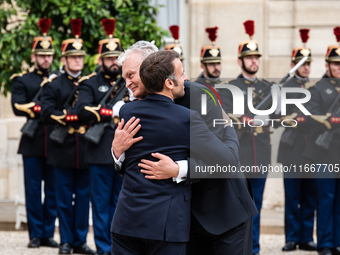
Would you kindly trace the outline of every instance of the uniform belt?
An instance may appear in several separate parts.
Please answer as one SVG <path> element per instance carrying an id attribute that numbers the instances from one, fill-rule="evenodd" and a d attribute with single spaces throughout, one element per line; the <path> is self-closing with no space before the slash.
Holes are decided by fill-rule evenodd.
<path id="1" fill-rule="evenodd" d="M 270 127 L 268 126 L 265 126 L 261 127 L 254 127 L 254 135 L 265 133 L 266 133 L 270 132 Z"/>
<path id="2" fill-rule="evenodd" d="M 71 134 L 76 133 L 85 134 L 86 130 L 86 127 L 85 126 L 81 126 L 77 128 L 70 126 L 68 128 L 68 133 Z"/>
<path id="3" fill-rule="evenodd" d="M 265 133 L 269 133 L 270 131 L 270 127 L 268 126 L 264 126 L 262 127 L 253 127 L 253 135 L 255 135 L 255 136 L 259 134 Z M 250 133 L 250 130 L 245 131 L 248 133 Z"/>

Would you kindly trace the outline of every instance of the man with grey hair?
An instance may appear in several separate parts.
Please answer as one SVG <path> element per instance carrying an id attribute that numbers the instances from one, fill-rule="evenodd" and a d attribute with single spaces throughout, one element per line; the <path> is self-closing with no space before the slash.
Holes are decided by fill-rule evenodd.
<path id="1" fill-rule="evenodd" d="M 251 232 L 251 218 L 257 212 L 250 194 L 247 180 L 242 173 L 239 178 L 216 180 L 203 180 L 193 185 L 192 214 L 191 230 L 188 254 L 251 254 L 252 237 Z M 160 153 L 150 154 L 159 161 L 144 160 L 139 164 L 146 179 L 153 180 L 160 180 L 172 178 L 179 183 L 186 179 L 186 183 L 191 183 L 190 173 L 187 161 L 175 163 L 172 159 Z M 126 79 L 126 86 L 132 90 L 135 97 L 143 98 L 148 94 L 139 76 L 139 68 L 144 59 L 142 55 L 143 48 L 151 45 L 145 41 L 132 46 L 125 56 L 120 57 L 123 61 L 123 75 Z M 223 124 L 216 128 L 212 127 L 212 119 L 222 119 L 220 106 L 215 104 L 212 99 L 208 96 L 208 115 L 201 116 L 217 137 L 224 141 L 227 147 L 224 151 L 224 158 L 232 165 L 238 165 L 238 142 L 234 129 L 230 127 L 223 128 Z M 143 137 L 134 137 L 141 127 L 133 117 L 124 125 L 118 126 L 112 146 L 113 152 L 117 155 L 122 155 L 116 162 L 119 169 L 124 161 L 124 153 L 131 145 L 141 141 Z M 185 96 L 176 100 L 175 102 L 190 108 L 190 95 L 198 91 L 202 92 L 201 88 L 207 89 L 202 85 L 185 82 Z M 193 109 L 200 109 L 201 100 L 192 100 L 191 105 Z M 191 165 L 201 164 L 204 162 L 190 158 Z M 217 141 L 216 147 L 221 148 L 222 141 Z M 201 98 L 199 93 L 196 99 Z M 194 251 L 193 247 L 198 247 Z"/>
<path id="2" fill-rule="evenodd" d="M 136 52 L 137 51 L 145 58 L 152 53 L 153 53 L 159 50 L 157 46 L 152 42 L 145 41 L 141 40 L 132 45 L 130 48 L 125 50 L 118 58 L 118 62 L 122 65 L 125 60 L 132 52 Z"/>
<path id="3" fill-rule="evenodd" d="M 128 74 L 125 76 L 126 82 L 126 87 L 131 90 L 135 98 L 142 98 L 146 97 L 147 93 L 144 86 L 141 81 L 139 75 L 139 69 L 141 64 L 146 57 L 152 53 L 158 51 L 158 48 L 152 43 L 145 41 L 139 41 L 126 50 L 119 56 L 118 61 L 121 65 L 125 67 L 125 72 Z"/>

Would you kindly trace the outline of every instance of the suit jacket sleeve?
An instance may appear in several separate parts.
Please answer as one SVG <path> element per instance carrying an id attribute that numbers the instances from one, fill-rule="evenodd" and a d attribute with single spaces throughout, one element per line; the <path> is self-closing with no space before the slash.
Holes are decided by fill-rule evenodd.
<path id="1" fill-rule="evenodd" d="M 221 166 L 232 165 L 237 166 L 239 162 L 238 161 L 237 153 L 235 150 L 237 143 L 232 133 L 226 135 L 227 140 L 229 140 L 229 137 L 233 137 L 231 141 L 226 144 L 224 143 L 211 132 L 208 127 L 205 123 L 200 117 L 198 113 L 194 111 L 191 111 L 190 143 L 191 154 L 198 158 L 202 160 L 209 165 L 215 165 L 217 164 Z"/>

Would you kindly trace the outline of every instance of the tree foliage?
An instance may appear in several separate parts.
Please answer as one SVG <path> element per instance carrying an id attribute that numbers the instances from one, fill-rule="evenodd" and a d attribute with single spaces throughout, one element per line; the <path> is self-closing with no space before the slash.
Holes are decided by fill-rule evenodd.
<path id="1" fill-rule="evenodd" d="M 139 40 L 155 41 L 156 46 L 163 44 L 162 37 L 168 34 L 167 31 L 157 26 L 156 17 L 159 8 L 149 5 L 149 0 L 47 0 L 16 0 L 16 2 L 9 0 L 0 0 L 0 23 L 1 27 L 0 46 L 1 57 L 0 60 L 0 89 L 5 95 L 10 91 L 11 85 L 10 76 L 14 73 L 23 71 L 31 65 L 30 56 L 34 36 L 41 36 L 37 23 L 39 19 L 43 17 L 50 18 L 53 22 L 47 35 L 52 36 L 55 50 L 55 56 L 52 69 L 59 69 L 59 61 L 61 54 L 61 44 L 64 39 L 73 38 L 70 24 L 70 20 L 74 18 L 82 18 L 82 32 L 81 37 L 84 41 L 84 48 L 87 53 L 83 73 L 86 74 L 94 70 L 96 63 L 99 40 L 107 38 L 100 22 L 104 18 L 116 18 L 116 23 L 115 36 L 119 38 L 123 49 L 128 47 Z"/>

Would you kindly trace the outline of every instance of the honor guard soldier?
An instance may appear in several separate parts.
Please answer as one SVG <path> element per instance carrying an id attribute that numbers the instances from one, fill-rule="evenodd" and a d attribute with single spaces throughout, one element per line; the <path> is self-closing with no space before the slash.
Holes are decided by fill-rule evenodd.
<path id="1" fill-rule="evenodd" d="M 170 33 L 171 31 L 172 36 L 174 39 L 174 43 L 168 44 L 165 46 L 165 50 L 174 50 L 180 55 L 180 59 L 182 62 L 183 63 L 184 58 L 183 54 L 183 50 L 181 44 L 179 42 L 179 26 L 177 25 L 173 25 L 169 27 Z"/>
<path id="2" fill-rule="evenodd" d="M 86 246 L 86 239 L 88 231 L 90 192 L 90 172 L 85 157 L 86 140 L 84 136 L 85 128 L 79 121 L 74 106 L 77 98 L 78 88 L 78 82 L 80 78 L 84 63 L 84 57 L 86 54 L 83 48 L 83 41 L 80 37 L 81 31 L 81 19 L 72 19 L 71 22 L 73 35 L 76 37 L 62 41 L 62 56 L 61 60 L 63 64 L 65 72 L 45 85 L 43 90 L 41 103 L 42 105 L 42 117 L 45 123 L 52 123 L 56 126 L 49 136 L 49 147 L 48 162 L 54 166 L 55 176 L 56 197 L 59 221 L 60 237 L 60 245 L 59 254 L 70 254 L 73 247 L 73 253 L 92 254 L 97 253 Z"/>
<path id="3" fill-rule="evenodd" d="M 246 103 L 244 106 L 244 116 L 233 115 L 233 99 L 229 90 L 225 89 L 219 89 L 219 94 L 222 101 L 222 106 L 225 111 L 237 125 L 234 125 L 239 137 L 240 147 L 240 161 L 242 166 L 251 166 L 269 165 L 271 161 L 271 151 L 269 127 L 269 123 L 264 119 L 269 119 L 269 116 L 262 116 L 254 115 L 250 112 Z M 254 21 L 249 20 L 244 23 L 246 33 L 250 36 L 250 40 L 246 40 L 239 44 L 238 53 L 238 63 L 241 68 L 241 73 L 236 79 L 229 82 L 231 84 L 241 89 L 244 95 L 244 101 L 247 102 L 247 92 L 248 88 L 252 88 L 253 103 L 254 107 L 261 102 L 263 98 L 271 92 L 271 85 L 267 81 L 258 79 L 256 75 L 259 67 L 259 60 L 261 56 L 259 51 L 257 42 L 252 38 L 254 33 Z M 260 212 L 262 205 L 262 201 L 266 178 L 266 174 L 256 172 L 248 174 L 251 179 L 255 204 L 259 213 L 253 217 L 253 254 L 258 254 L 260 249 L 259 245 L 260 223 Z M 258 128 L 252 128 L 251 125 L 262 126 Z"/>
<path id="4" fill-rule="evenodd" d="M 210 85 L 210 88 L 214 86 L 214 84 L 220 83 L 221 63 L 221 54 L 220 47 L 216 43 L 217 33 L 218 27 L 210 27 L 205 30 L 208 34 L 208 36 L 212 43 L 211 45 L 207 45 L 202 47 L 200 56 L 201 66 L 202 72 L 197 79 L 196 82 L 206 85 Z"/>
<path id="5" fill-rule="evenodd" d="M 326 74 L 322 78 L 315 86 L 310 89 L 311 95 L 311 100 L 304 105 L 311 114 L 308 123 L 312 128 L 310 142 L 305 150 L 304 155 L 314 163 L 323 164 L 317 175 L 317 242 L 318 254 L 323 255 L 340 254 L 340 181 L 338 171 L 334 171 L 335 167 L 339 164 L 340 146 L 340 137 L 339 133 L 340 113 L 340 49 L 339 45 L 340 41 L 340 27 L 333 28 L 338 44 L 329 46 L 328 47 L 325 59 Z"/>
<path id="6" fill-rule="evenodd" d="M 316 206 L 316 180 L 313 178 L 306 178 L 306 176 L 297 177 L 294 173 L 284 173 L 285 211 L 285 234 L 286 242 L 281 251 L 290 251 L 295 250 L 298 246 L 300 250 L 316 250 L 316 245 L 313 241 L 313 236 L 314 218 Z M 287 105 L 287 118 L 293 119 L 298 123 L 295 128 L 290 127 L 285 129 L 284 133 L 280 141 L 277 161 L 285 166 L 293 165 L 297 167 L 308 163 L 302 154 L 306 146 L 307 133 L 307 129 L 304 115 L 299 110 L 295 105 Z M 296 70 L 294 77 L 284 85 L 284 87 L 305 88 L 309 80 L 312 57 L 310 48 L 306 46 L 308 38 L 309 29 L 300 29 L 300 36 L 304 45 L 294 48 L 291 57 L 291 69 L 306 56 L 309 58 Z M 301 97 L 301 93 L 289 93 L 288 96 L 291 99 Z"/>
<path id="7" fill-rule="evenodd" d="M 47 134 L 46 132 L 47 126 L 40 121 L 40 95 L 42 90 L 42 86 L 46 83 L 47 78 L 50 74 L 50 68 L 53 60 L 54 50 L 52 46 L 52 39 L 47 33 L 51 25 L 51 20 L 48 18 L 40 18 L 38 25 L 43 35 L 42 37 L 35 37 L 32 49 L 31 60 L 34 64 L 34 71 L 26 74 L 15 74 L 10 78 L 14 80 L 12 87 L 12 107 L 15 115 L 20 116 L 24 116 L 28 119 L 21 131 L 22 131 L 18 153 L 23 155 L 26 208 L 27 222 L 30 241 L 28 245 L 29 248 L 37 248 L 41 246 L 57 247 L 59 246 L 53 239 L 55 228 L 55 221 L 57 214 L 55 200 L 54 178 L 53 167 L 46 163 L 47 149 L 45 141 Z M 44 181 L 44 198 L 42 203 L 42 181 Z"/>
<path id="8" fill-rule="evenodd" d="M 115 171 L 113 159 L 111 153 L 111 145 L 116 125 L 113 118 L 113 106 L 122 105 L 122 100 L 129 102 L 129 93 L 125 86 L 125 81 L 121 76 L 121 65 L 116 61 L 122 50 L 119 38 L 113 38 L 116 19 L 103 19 L 101 22 L 108 37 L 110 38 L 99 41 L 99 63 L 101 67 L 98 73 L 83 77 L 80 81 L 81 82 L 77 104 L 77 110 L 80 120 L 91 123 L 91 127 L 84 136 L 89 139 L 86 153 L 88 162 L 90 167 L 91 179 L 91 200 L 93 216 L 93 225 L 95 242 L 98 254 L 111 254 L 111 241 L 110 226 L 117 203 L 119 193 L 121 188 L 122 180 L 119 174 Z"/>

